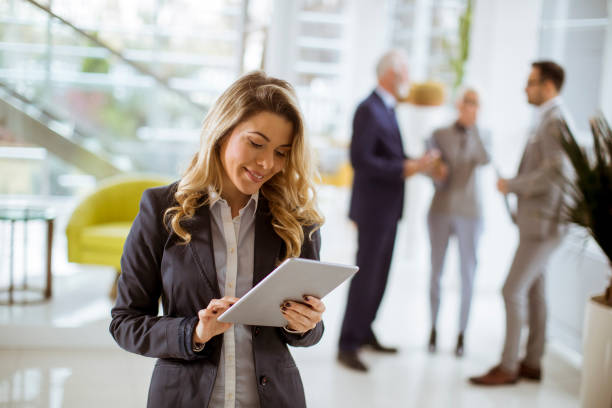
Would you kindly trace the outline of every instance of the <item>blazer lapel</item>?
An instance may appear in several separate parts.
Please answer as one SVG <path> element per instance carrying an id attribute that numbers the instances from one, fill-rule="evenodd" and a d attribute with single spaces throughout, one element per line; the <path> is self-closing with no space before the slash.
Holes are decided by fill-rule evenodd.
<path id="1" fill-rule="evenodd" d="M 394 109 L 389 109 L 379 95 L 374 91 L 372 94 L 372 101 L 371 103 L 382 126 L 386 128 L 386 131 L 381 135 L 380 139 L 384 144 L 388 146 L 389 150 L 400 157 L 404 157 L 404 152 L 402 139 Z"/>
<path id="2" fill-rule="evenodd" d="M 548 124 L 553 114 L 558 113 L 560 108 L 557 106 L 553 106 L 544 113 L 541 118 L 540 121 L 535 129 L 530 135 L 519 165 L 519 174 L 534 164 L 531 163 L 540 159 L 537 155 L 535 160 L 532 156 L 537 146 L 536 142 L 541 138 L 541 132 L 546 132 Z"/>
<path id="3" fill-rule="evenodd" d="M 188 227 L 194 226 L 190 230 L 192 233 L 192 239 L 188 245 L 203 278 L 205 279 L 216 298 L 221 298 L 217 277 L 216 269 L 214 261 L 214 257 L 212 235 L 210 213 L 209 205 L 205 205 L 197 209 L 196 213 L 192 219 L 187 223 Z"/>
<path id="4" fill-rule="evenodd" d="M 282 242 L 281 238 L 276 234 L 272 226 L 270 213 L 267 201 L 260 193 L 258 207 L 256 214 L 255 227 L 254 261 L 253 280 L 253 287 L 265 277 L 275 268 L 279 259 Z"/>

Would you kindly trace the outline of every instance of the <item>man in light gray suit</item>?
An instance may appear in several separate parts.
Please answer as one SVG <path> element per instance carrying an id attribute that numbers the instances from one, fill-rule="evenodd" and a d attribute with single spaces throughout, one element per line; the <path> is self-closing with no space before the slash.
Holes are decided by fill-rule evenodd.
<path id="1" fill-rule="evenodd" d="M 525 148 L 517 176 L 511 179 L 498 179 L 497 189 L 504 194 L 513 193 L 517 195 L 518 205 L 516 220 L 519 229 L 520 241 L 502 291 L 506 310 L 506 336 L 501 363 L 482 376 L 469 378 L 472 383 L 480 385 L 495 385 L 514 384 L 521 378 L 539 381 L 542 375 L 540 362 L 544 351 L 546 329 L 545 271 L 547 262 L 561 240 L 560 212 L 563 194 L 559 178 L 566 165 L 560 142 L 561 125 L 563 118 L 559 94 L 564 80 L 564 70 L 552 61 L 540 61 L 533 63 L 526 89 L 529 104 L 537 106 L 538 120 Z M 526 354 L 522 362 L 519 357 L 521 330 L 526 323 L 529 327 Z"/>
<path id="2" fill-rule="evenodd" d="M 430 306 L 432 327 L 429 342 L 430 353 L 436 350 L 436 325 L 440 301 L 440 282 L 443 269 L 445 256 L 451 235 L 456 236 L 460 253 L 461 299 L 458 336 L 455 351 L 456 356 L 462 356 L 464 349 L 464 335 L 468 322 L 477 257 L 478 240 L 482 229 L 481 205 L 477 188 L 477 168 L 488 163 L 490 159 L 483 145 L 480 129 L 476 126 L 477 114 L 479 106 L 479 95 L 473 88 L 466 88 L 459 93 L 457 101 L 458 118 L 452 125 L 436 130 L 428 141 L 427 148 L 440 151 L 440 161 L 430 174 L 434 180 L 435 190 L 428 216 L 428 222 L 431 252 Z"/>

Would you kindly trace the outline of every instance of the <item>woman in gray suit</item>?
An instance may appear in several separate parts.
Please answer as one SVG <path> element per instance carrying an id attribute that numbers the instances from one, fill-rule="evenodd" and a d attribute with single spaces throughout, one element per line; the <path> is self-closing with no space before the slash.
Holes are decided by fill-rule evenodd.
<path id="1" fill-rule="evenodd" d="M 201 146 L 182 178 L 174 184 L 144 191 L 140 208 L 124 247 L 116 304 L 112 310 L 111 333 L 121 347 L 134 353 L 157 358 L 150 385 L 148 407 L 305 407 L 305 397 L 299 372 L 286 346 L 311 346 L 319 341 L 323 332 L 322 314 L 325 308 L 319 299 L 307 295 L 302 302 L 288 301 L 279 306 L 289 324 L 283 328 L 246 326 L 218 322 L 216 318 L 289 256 L 319 259 L 321 215 L 316 210 L 311 168 L 305 141 L 302 118 L 293 88 L 286 82 L 255 72 L 242 77 L 229 87 L 210 109 L 203 123 Z M 160 297 L 164 314 L 157 313 Z"/>
<path id="2" fill-rule="evenodd" d="M 428 223 L 431 246 L 431 270 L 430 293 L 431 321 L 432 326 L 429 342 L 429 349 L 432 353 L 436 348 L 437 335 L 436 326 L 440 301 L 440 281 L 449 240 L 452 235 L 456 236 L 460 253 L 461 293 L 461 302 L 457 342 L 455 352 L 457 356 L 462 356 L 464 349 L 464 334 L 467 326 L 471 302 L 478 242 L 482 227 L 481 214 L 481 205 L 478 197 L 476 171 L 477 167 L 489 163 L 489 157 L 483 145 L 480 132 L 476 124 L 479 101 L 478 93 L 474 89 L 466 88 L 459 95 L 457 103 L 458 119 L 450 126 L 436 130 L 428 142 L 428 149 L 437 149 L 440 153 L 441 161 L 434 169 L 431 174 L 435 184 L 435 192 L 428 215 Z"/>

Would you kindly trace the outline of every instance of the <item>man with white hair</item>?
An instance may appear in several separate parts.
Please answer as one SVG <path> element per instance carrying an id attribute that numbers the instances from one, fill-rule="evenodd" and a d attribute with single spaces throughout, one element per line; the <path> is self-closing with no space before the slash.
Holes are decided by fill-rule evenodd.
<path id="1" fill-rule="evenodd" d="M 458 116 L 454 123 L 449 126 L 435 130 L 427 143 L 429 149 L 436 149 L 440 154 L 440 161 L 430 173 L 434 181 L 435 193 L 432 199 L 428 215 L 428 222 L 431 252 L 430 304 L 431 320 L 431 330 L 429 342 L 430 353 L 436 351 L 436 325 L 440 301 L 440 283 L 446 253 L 450 237 L 454 235 L 457 239 L 460 254 L 461 302 L 457 342 L 455 352 L 458 357 L 462 356 L 464 351 L 464 334 L 467 327 L 477 260 L 477 251 L 478 241 L 482 228 L 482 212 L 477 183 L 477 168 L 488 163 L 490 158 L 483 144 L 482 132 L 476 124 L 479 105 L 479 95 L 473 87 L 466 87 L 460 90 L 456 103 Z"/>
<path id="2" fill-rule="evenodd" d="M 397 349 L 381 346 L 373 332 L 372 325 L 384 293 L 390 267 L 398 222 L 402 214 L 404 199 L 404 180 L 417 173 L 429 170 L 435 161 L 436 155 L 429 153 L 417 160 L 406 157 L 394 109 L 396 103 L 406 95 L 409 85 L 407 61 L 402 51 L 392 50 L 382 56 L 377 65 L 378 86 L 359 106 L 354 114 L 352 139 L 350 151 L 351 162 L 354 169 L 354 177 L 349 216 L 356 224 L 358 232 L 358 246 L 356 262 L 360 269 L 351 282 L 339 343 L 338 361 L 349 368 L 364 372 L 368 369 L 359 358 L 358 351 L 363 346 L 368 346 L 378 352 L 395 353 Z"/>

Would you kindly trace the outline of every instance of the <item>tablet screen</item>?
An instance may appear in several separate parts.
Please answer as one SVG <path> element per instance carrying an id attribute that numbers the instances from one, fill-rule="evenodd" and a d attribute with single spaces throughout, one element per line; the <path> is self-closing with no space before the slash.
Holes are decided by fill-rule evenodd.
<path id="1" fill-rule="evenodd" d="M 310 295 L 322 298 L 357 272 L 358 267 L 299 258 L 289 258 L 280 265 L 247 293 L 229 309 L 219 317 L 218 321 L 229 323 L 237 323 L 249 325 L 284 327 L 287 323 L 280 310 L 280 305 L 286 300 L 302 301 L 302 295 Z"/>

